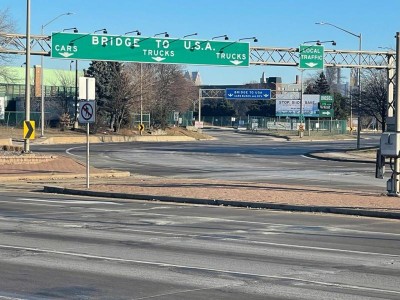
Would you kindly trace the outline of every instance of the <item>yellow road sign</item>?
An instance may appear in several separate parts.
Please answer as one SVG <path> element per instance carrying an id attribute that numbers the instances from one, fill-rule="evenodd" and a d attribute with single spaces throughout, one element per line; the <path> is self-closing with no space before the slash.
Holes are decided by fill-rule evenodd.
<path id="1" fill-rule="evenodd" d="M 140 131 L 143 131 L 144 129 L 144 125 L 143 124 L 139 124 L 139 126 L 138 126 Z"/>
<path id="2" fill-rule="evenodd" d="M 26 139 L 35 139 L 35 121 L 24 121 L 23 126 L 23 138 Z"/>

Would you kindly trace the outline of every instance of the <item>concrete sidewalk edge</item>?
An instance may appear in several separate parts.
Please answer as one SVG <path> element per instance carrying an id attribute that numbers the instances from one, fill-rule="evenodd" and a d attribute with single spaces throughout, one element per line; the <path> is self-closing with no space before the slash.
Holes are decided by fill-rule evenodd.
<path id="1" fill-rule="evenodd" d="M 320 206 L 306 206 L 283 204 L 240 201 L 220 200 L 216 199 L 212 200 L 208 199 L 186 198 L 182 197 L 160 196 L 137 194 L 130 194 L 110 192 L 100 192 L 74 189 L 52 186 L 44 186 L 43 191 L 47 193 L 52 193 L 100 197 L 136 200 L 141 200 L 167 202 L 186 203 L 194 204 L 211 205 L 223 206 L 242 207 L 260 209 L 269 209 L 289 211 L 307 212 L 326 213 L 349 215 L 380 218 L 400 219 L 400 213 L 371 210 L 365 209 L 347 208 Z"/>

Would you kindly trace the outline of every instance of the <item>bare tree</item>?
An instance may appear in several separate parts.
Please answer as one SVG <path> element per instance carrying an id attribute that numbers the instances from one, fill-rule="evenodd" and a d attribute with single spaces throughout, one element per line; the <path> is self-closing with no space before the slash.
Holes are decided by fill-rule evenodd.
<path id="1" fill-rule="evenodd" d="M 383 131 L 385 130 L 386 124 L 387 98 L 387 75 L 386 70 L 369 69 L 362 72 L 362 84 L 363 88 L 360 107 L 362 115 L 372 117 L 374 117 L 378 123 L 380 123 Z"/>
<path id="2" fill-rule="evenodd" d="M 128 73 L 121 69 L 116 75 L 113 79 L 113 83 L 111 92 L 112 100 L 106 103 L 107 110 L 111 113 L 111 120 L 110 127 L 115 129 L 116 132 L 120 132 L 119 131 L 123 122 L 129 123 L 130 117 L 129 119 L 130 113 L 133 107 L 134 91 L 131 79 Z"/>
<path id="3" fill-rule="evenodd" d="M 54 79 L 50 82 L 50 95 L 45 97 L 45 111 L 49 113 L 48 117 L 45 117 L 51 120 L 60 120 L 62 116 L 67 117 L 65 116 L 71 117 L 71 112 L 74 112 L 69 108 L 73 108 L 70 106 L 72 99 L 72 89 L 71 87 L 75 86 L 75 76 L 67 71 L 60 70 L 56 71 L 56 75 Z M 39 108 L 40 99 L 36 99 L 35 103 L 36 103 L 38 110 Z"/>
<path id="4" fill-rule="evenodd" d="M 182 67 L 178 65 L 168 65 L 158 64 L 160 65 L 155 65 L 156 73 L 154 89 L 154 97 L 151 103 L 151 112 L 154 123 L 161 126 L 161 128 L 166 128 L 169 114 L 173 111 L 183 112 L 191 108 L 193 98 L 197 97 L 196 89 L 193 82 L 185 79 Z"/>
<path id="5" fill-rule="evenodd" d="M 5 9 L 0 9 L 0 32 L 7 33 L 11 33 L 15 32 L 15 22 L 11 17 L 11 16 L 10 12 L 8 8 L 3 8 Z M 0 53 L 0 64 L 4 64 L 11 61 L 11 56 L 5 53 Z M 0 47 L 1 47 L 6 43 L 5 39 L 0 38 Z"/>
<path id="6" fill-rule="evenodd" d="M 12 20 L 11 15 L 8 8 L 3 8 L 5 9 L 0 9 L 0 32 L 11 33 L 15 31 L 15 22 L 16 21 Z M 11 69 L 2 67 L 4 68 L 0 68 L 0 76 L 4 82 L 11 82 L 15 80 L 16 78 L 15 73 L 14 75 Z M 4 66 L 8 64 L 12 61 L 12 56 L 9 54 L 4 53 L 0 52 L 0 66 Z M 6 42 L 6 40 L 1 38 L 0 39 L 0 48 L 4 46 Z"/>

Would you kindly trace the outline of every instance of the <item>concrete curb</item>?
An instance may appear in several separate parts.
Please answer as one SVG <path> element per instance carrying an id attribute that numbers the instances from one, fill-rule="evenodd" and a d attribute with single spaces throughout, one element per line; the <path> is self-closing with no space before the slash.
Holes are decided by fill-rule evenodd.
<path id="1" fill-rule="evenodd" d="M 120 136 L 108 135 L 98 136 L 90 135 L 89 138 L 90 143 L 107 143 L 130 142 L 176 142 L 195 141 L 196 139 L 192 137 L 186 136 L 170 136 L 166 135 L 142 136 Z M 86 143 L 86 136 L 82 135 L 83 136 L 72 136 L 66 137 L 58 136 L 50 137 L 44 140 L 36 143 L 39 144 L 81 144 Z"/>
<path id="2" fill-rule="evenodd" d="M 0 145 L 2 146 L 4 145 L 9 146 L 13 145 L 12 140 L 11 138 L 6 138 L 4 139 L 0 139 Z"/>
<path id="3" fill-rule="evenodd" d="M 5 165 L 26 164 L 36 164 L 45 162 L 50 161 L 58 157 L 59 156 L 53 155 L 39 155 L 23 154 L 25 155 L 5 156 L 0 156 L 0 164 Z"/>
<path id="4" fill-rule="evenodd" d="M 338 162 L 345 161 L 359 163 L 366 163 L 375 164 L 375 161 L 368 159 L 363 159 L 348 157 L 350 158 L 340 157 L 336 157 L 326 156 L 322 155 L 330 152 L 325 151 L 325 152 L 320 151 L 322 152 L 315 152 L 306 154 L 305 156 L 312 158 L 323 160 L 338 161 Z"/>
<path id="5" fill-rule="evenodd" d="M 400 219 L 400 212 L 389 212 L 364 209 L 318 206 L 305 206 L 270 203 L 265 203 L 242 201 L 218 200 L 202 199 L 178 197 L 166 196 L 160 196 L 137 194 L 130 194 L 110 192 L 101 192 L 66 188 L 51 186 L 44 186 L 43 191 L 48 193 L 52 193 L 76 195 L 86 196 L 101 197 L 124 199 L 169 202 L 184 203 L 210 205 L 240 207 L 263 209 L 269 209 L 289 211 L 310 212 L 327 213 L 349 215 L 380 218 Z"/>

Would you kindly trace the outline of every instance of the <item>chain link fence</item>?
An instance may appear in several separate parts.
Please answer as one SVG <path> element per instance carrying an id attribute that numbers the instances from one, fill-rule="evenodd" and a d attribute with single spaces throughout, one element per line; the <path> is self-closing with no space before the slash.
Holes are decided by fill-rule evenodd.
<path id="1" fill-rule="evenodd" d="M 292 119 L 280 118 L 271 118 L 255 116 L 240 117 L 220 116 L 205 116 L 201 118 L 204 123 L 212 126 L 231 127 L 238 129 L 258 131 L 281 132 L 279 133 L 285 132 L 289 134 L 298 134 L 300 123 L 299 119 L 291 118 Z M 306 119 L 304 123 L 304 135 L 339 135 L 348 133 L 347 120 L 308 119 Z"/>

